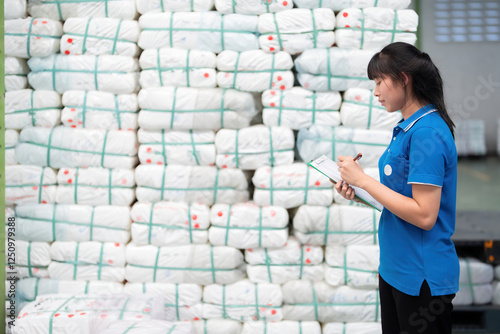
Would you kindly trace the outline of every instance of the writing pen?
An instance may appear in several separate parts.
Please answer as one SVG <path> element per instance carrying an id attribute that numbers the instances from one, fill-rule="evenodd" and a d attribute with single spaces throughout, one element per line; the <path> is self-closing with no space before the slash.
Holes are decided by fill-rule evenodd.
<path id="1" fill-rule="evenodd" d="M 358 153 L 357 155 L 353 160 L 353 161 L 357 161 L 358 160 L 362 157 L 362 153 Z"/>

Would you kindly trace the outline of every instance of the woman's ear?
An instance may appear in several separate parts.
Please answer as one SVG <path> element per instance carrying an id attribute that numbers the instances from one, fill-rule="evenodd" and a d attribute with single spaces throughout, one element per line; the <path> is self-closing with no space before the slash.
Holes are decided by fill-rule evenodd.
<path id="1" fill-rule="evenodd" d="M 406 73 L 402 72 L 401 71 L 402 84 L 404 88 L 409 84 L 410 78 Z"/>

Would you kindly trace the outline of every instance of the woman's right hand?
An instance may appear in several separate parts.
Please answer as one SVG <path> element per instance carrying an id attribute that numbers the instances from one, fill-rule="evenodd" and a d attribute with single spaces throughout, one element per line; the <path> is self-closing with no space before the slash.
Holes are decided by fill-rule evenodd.
<path id="1" fill-rule="evenodd" d="M 348 200 L 356 201 L 355 196 L 355 190 L 347 183 L 343 181 L 338 182 L 336 183 L 331 180 L 329 180 L 333 183 L 335 183 L 335 188 L 338 193 L 343 197 Z"/>

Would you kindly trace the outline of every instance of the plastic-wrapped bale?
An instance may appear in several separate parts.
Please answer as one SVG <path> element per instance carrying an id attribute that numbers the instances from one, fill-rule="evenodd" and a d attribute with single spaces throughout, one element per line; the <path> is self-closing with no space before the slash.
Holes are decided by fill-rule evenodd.
<path id="1" fill-rule="evenodd" d="M 262 93 L 263 115 L 263 124 L 270 126 L 285 126 L 297 131 L 303 128 L 308 128 L 312 125 L 317 124 L 321 124 L 333 126 L 340 125 L 340 115 L 339 111 L 342 100 L 341 96 L 339 92 L 315 92 L 298 87 L 294 87 L 286 90 L 267 90 Z"/>
<path id="2" fill-rule="evenodd" d="M 203 290 L 203 317 L 207 319 L 216 318 L 232 319 L 242 321 L 262 320 L 267 321 L 281 321 L 283 317 L 281 310 L 283 299 L 280 285 L 264 283 L 255 284 L 246 279 L 232 284 L 226 285 L 213 284 L 205 286 Z"/>
<path id="3" fill-rule="evenodd" d="M 290 281 L 298 279 L 317 281 L 322 280 L 324 276 L 323 257 L 323 251 L 321 247 L 305 245 L 301 245 L 294 238 L 290 238 L 284 246 L 279 248 L 263 248 L 247 249 L 245 252 L 245 259 L 248 264 L 247 269 L 248 278 L 253 282 L 258 283 L 267 282 L 281 284 Z"/>
<path id="4" fill-rule="evenodd" d="M 31 86 L 35 89 L 55 90 L 61 94 L 68 90 L 97 90 L 109 92 L 117 94 L 127 94 L 136 92 L 139 88 L 138 82 L 139 74 L 139 67 L 137 59 L 129 56 L 111 55 L 78 55 L 77 56 L 56 54 L 43 58 L 34 57 L 27 61 L 31 71 L 28 75 L 28 80 Z"/>
<path id="5" fill-rule="evenodd" d="M 348 200 L 343 197 L 336 191 L 334 191 L 334 202 L 338 204 L 341 204 L 354 206 L 366 208 L 367 206 L 363 203 L 359 203 L 354 201 Z M 378 167 L 368 167 L 363 169 L 364 172 L 371 177 L 379 181 L 380 179 L 379 171 Z"/>
<path id="6" fill-rule="evenodd" d="M 137 12 L 134 0 L 76 0 L 66 1 L 38 0 L 36 1 L 29 1 L 28 8 L 29 14 L 35 17 L 47 17 L 56 20 L 64 21 L 73 17 L 91 17 L 96 18 L 109 17 L 127 20 L 134 20 L 137 16 Z"/>
<path id="7" fill-rule="evenodd" d="M 492 304 L 495 305 L 500 305 L 500 282 L 496 280 L 492 282 L 493 294 Z"/>
<path id="8" fill-rule="evenodd" d="M 295 67 L 297 71 L 297 79 L 302 87 L 312 90 L 319 91 L 344 91 L 350 88 L 357 87 L 361 88 L 374 89 L 374 83 L 370 81 L 367 75 L 367 66 L 375 51 L 369 50 L 343 49 L 335 47 L 324 49 L 310 49 L 305 51 L 295 59 Z"/>
<path id="9" fill-rule="evenodd" d="M 56 91 L 21 89 L 23 90 L 9 91 L 5 93 L 5 128 L 20 130 L 29 126 L 35 126 L 49 128 L 57 126 L 60 122 L 62 105 L 60 96 Z"/>
<path id="10" fill-rule="evenodd" d="M 248 185 L 246 177 L 242 170 L 238 169 L 219 169 L 215 167 L 207 166 L 193 166 L 171 165 L 165 166 L 141 165 L 136 168 L 135 173 L 137 185 L 136 194 L 138 201 L 143 202 L 156 202 L 165 200 L 174 201 L 196 202 L 208 205 L 216 203 L 225 203 L 232 204 L 249 200 Z"/>
<path id="11" fill-rule="evenodd" d="M 349 88 L 344 92 L 342 105 L 340 109 L 340 114 L 342 125 L 348 127 L 381 130 L 392 130 L 396 125 L 398 121 L 402 119 L 402 115 L 400 111 L 390 113 L 379 103 L 372 90 L 361 88 Z"/>
<path id="12" fill-rule="evenodd" d="M 47 167 L 20 165 L 13 165 L 9 166 L 5 166 L 5 205 L 32 203 L 55 203 L 57 187 L 56 173 L 54 169 Z"/>
<path id="13" fill-rule="evenodd" d="M 56 168 L 71 167 L 85 167 L 83 166 L 114 168 L 133 168 L 138 164 L 137 151 L 138 145 L 136 133 L 131 131 L 92 129 L 73 129 L 62 125 L 51 129 L 46 128 L 30 127 L 23 129 L 20 134 L 19 142 L 16 148 L 15 156 L 19 163 L 29 165 L 48 166 Z"/>
<path id="14" fill-rule="evenodd" d="M 5 56 L 10 56 L 23 58 L 38 57 L 46 57 L 54 54 L 59 51 L 60 41 L 63 31 L 61 22 L 49 19 L 38 17 L 29 17 L 4 21 L 5 37 L 4 43 L 5 51 Z"/>
<path id="15" fill-rule="evenodd" d="M 363 9 L 355 8 L 349 8 L 341 11 L 337 14 L 336 21 L 335 35 L 336 45 L 341 48 L 354 49 L 369 49 L 380 50 L 386 45 L 395 42 L 403 42 L 411 44 L 415 44 L 417 38 L 416 33 L 418 25 L 418 16 L 415 11 L 407 9 L 399 10 L 395 10 L 388 8 L 367 8 Z"/>
<path id="16" fill-rule="evenodd" d="M 143 294 L 131 296 L 124 294 L 102 294 L 89 295 L 69 294 L 54 294 L 41 296 L 23 308 L 13 330 L 14 334 L 33 333 L 33 329 L 37 329 L 36 333 L 45 334 L 78 333 L 101 333 L 116 320 L 143 320 L 146 324 L 154 320 L 164 320 L 163 299 L 159 296 Z"/>
<path id="17" fill-rule="evenodd" d="M 5 72 L 4 77 L 5 89 L 8 93 L 8 91 L 18 90 L 27 88 L 28 84 L 27 75 L 30 71 L 26 60 L 18 57 L 5 57 L 4 62 L 4 70 Z"/>
<path id="18" fill-rule="evenodd" d="M 15 158 L 15 147 L 18 142 L 19 138 L 19 132 L 15 130 L 10 129 L 6 129 L 5 132 L 5 165 L 17 165 L 18 163 L 16 159 Z"/>
<path id="19" fill-rule="evenodd" d="M 261 50 L 252 50 L 239 53 L 238 52 L 226 50 L 217 55 L 217 83 L 220 88 L 234 88 L 242 91 L 257 92 L 261 92 L 265 90 L 274 88 L 282 90 L 291 88 L 294 84 L 294 76 L 291 70 L 294 65 L 292 58 L 287 52 L 279 52 L 271 54 L 265 52 Z"/>
<path id="20" fill-rule="evenodd" d="M 51 263 L 50 250 L 50 244 L 45 242 L 34 242 L 21 240 L 9 241 L 6 238 L 5 243 L 5 248 L 6 252 L 5 261 L 6 261 L 5 270 L 6 276 L 21 278 L 30 277 L 48 278 L 49 276 L 48 268 Z M 9 253 L 15 253 L 15 258 L 6 255 Z"/>
<path id="21" fill-rule="evenodd" d="M 61 115 L 61 121 L 66 126 L 74 128 L 89 128 L 111 130 L 136 130 L 138 127 L 138 114 L 139 108 L 136 94 L 115 94 L 107 92 L 96 91 L 68 90 L 62 96 L 62 102 L 64 106 Z"/>
<path id="22" fill-rule="evenodd" d="M 239 14 L 256 15 L 267 13 L 273 13 L 291 9 L 293 6 L 293 1 L 238 1 L 238 2 L 231 0 L 215 0 L 215 7 L 217 11 L 224 14 L 237 13 Z"/>
<path id="23" fill-rule="evenodd" d="M 259 22 L 258 26 L 260 35 L 259 40 L 260 47 L 267 52 L 285 51 L 293 55 L 312 48 L 329 48 L 334 44 L 335 38 L 334 32 L 335 20 L 334 12 L 328 8 L 319 8 L 317 9 L 292 9 L 276 13 L 267 13 L 259 15 Z"/>
<path id="24" fill-rule="evenodd" d="M 330 245 L 325 248 L 325 282 L 333 286 L 347 285 L 354 288 L 367 289 L 378 289 L 378 277 L 379 255 L 380 251 L 378 245 L 352 245 L 346 246 Z"/>
<path id="25" fill-rule="evenodd" d="M 142 30 L 137 44 L 143 49 L 154 49 L 166 47 L 174 47 L 183 49 L 207 51 L 218 53 L 224 50 L 243 51 L 259 49 L 259 44 L 257 35 L 258 21 L 258 16 L 234 14 L 224 15 L 215 11 L 205 12 L 182 12 L 150 13 L 142 15 L 139 19 L 139 25 Z"/>
<path id="26" fill-rule="evenodd" d="M 297 280 L 285 283 L 282 287 L 284 303 L 283 308 L 284 319 L 289 320 L 304 321 L 335 322 L 376 322 L 380 321 L 380 306 L 378 290 L 374 290 L 354 289 L 348 286 L 332 287 L 325 282 L 321 281 L 312 282 L 314 281 Z"/>
<path id="27" fill-rule="evenodd" d="M 378 227 L 381 213 L 374 209 L 366 207 L 360 207 L 334 204 L 328 207 L 306 205 L 300 206 L 293 218 L 293 234 L 302 244 L 323 245 L 374 245 L 378 244 Z"/>
<path id="28" fill-rule="evenodd" d="M 119 282 L 124 281 L 125 261 L 125 245 L 119 243 L 87 241 L 89 242 L 67 242 L 55 241 L 50 248 L 50 254 L 52 261 L 48 269 L 51 278 L 67 280 L 93 280 Z"/>
<path id="29" fill-rule="evenodd" d="M 124 287 L 124 292 L 128 294 L 133 295 L 144 293 L 148 293 L 156 295 L 161 295 L 165 301 L 165 320 L 170 321 L 176 321 L 197 320 L 202 319 L 203 313 L 203 307 L 201 302 L 202 296 L 202 289 L 201 285 L 191 284 L 153 283 L 131 283 L 127 282 Z"/>
<path id="30" fill-rule="evenodd" d="M 104 168 L 90 167 L 88 168 L 62 168 L 58 171 L 57 178 L 58 185 L 57 190 L 56 202 L 60 204 L 110 205 L 121 205 L 130 206 L 135 200 L 135 181 L 134 170 L 130 169 L 110 169 Z"/>
<path id="31" fill-rule="evenodd" d="M 331 204 L 333 199 L 333 185 L 326 176 L 304 163 L 295 163 L 290 165 L 273 167 L 261 167 L 257 169 L 252 179 L 255 189 L 253 196 L 255 203 L 262 206 L 269 205 L 281 206 L 287 208 L 297 207 L 303 204 L 320 205 L 326 206 Z"/>
<path id="32" fill-rule="evenodd" d="M 201 130 L 178 131 L 172 130 L 157 130 L 149 131 L 141 128 L 138 132 L 138 140 L 140 144 L 138 154 L 140 163 L 144 164 L 165 165 L 173 164 L 182 165 L 186 165 L 211 166 L 215 165 L 216 156 L 215 133 L 209 129 L 205 131 Z"/>
<path id="33" fill-rule="evenodd" d="M 210 219 L 211 225 L 208 234 L 210 243 L 214 245 L 225 245 L 243 249 L 255 247 L 283 247 L 288 238 L 288 223 L 289 219 L 287 210 L 281 207 L 273 206 L 268 206 L 262 207 L 250 202 L 232 205 L 222 204 L 216 204 L 211 208 Z"/>
<path id="34" fill-rule="evenodd" d="M 244 170 L 254 170 L 262 166 L 273 166 L 288 165 L 294 163 L 294 152 L 295 140 L 293 131 L 286 127 L 270 127 L 262 125 L 255 125 L 241 130 L 223 129 L 219 130 L 215 137 L 215 144 L 217 152 L 216 163 L 217 167 L 222 168 L 240 168 Z"/>
<path id="35" fill-rule="evenodd" d="M 486 129 L 485 121 L 481 119 L 460 119 L 454 122 L 456 126 L 455 131 L 455 142 L 458 156 L 485 156 L 487 151 L 486 146 L 486 142 L 485 127 Z"/>
<path id="36" fill-rule="evenodd" d="M 320 334 L 322 333 L 320 324 L 315 321 L 293 321 L 285 320 L 277 322 L 273 321 L 271 322 L 261 321 L 246 321 L 243 325 L 242 334 L 280 334 L 284 333 L 293 334 L 299 334 L 303 333 L 314 334 Z"/>
<path id="37" fill-rule="evenodd" d="M 222 333 L 227 334 L 240 334 L 242 325 L 240 321 L 231 320 L 225 319 L 207 319 L 209 320 L 197 321 L 191 322 L 195 328 L 195 334 L 218 334 Z"/>
<path id="38" fill-rule="evenodd" d="M 397 9 L 403 9 L 408 7 L 411 1 L 411 0 L 345 0 L 292 0 L 296 7 L 303 8 L 314 8 L 323 7 L 330 8 L 337 12 L 342 10 L 346 8 L 358 8 L 377 7 Z"/>
<path id="39" fill-rule="evenodd" d="M 382 334 L 381 324 L 377 322 L 362 322 L 358 323 L 328 323 L 324 324 L 323 329 L 323 334 Z"/>
<path id="40" fill-rule="evenodd" d="M 16 206 L 17 232 L 17 236 L 23 240 L 52 242 L 53 241 L 92 241 L 126 243 L 130 240 L 130 227 L 131 223 L 130 214 L 130 208 L 125 206 L 107 205 L 97 206 L 56 204 L 52 205 L 31 203 Z"/>
<path id="41" fill-rule="evenodd" d="M 251 93 L 217 88 L 160 87 L 140 90 L 138 99 L 141 110 L 139 114 L 139 126 L 147 130 L 175 129 L 180 130 L 216 130 L 223 128 L 239 129 L 249 126 L 251 120 L 257 113 L 255 106 L 255 101 Z"/>
<path id="42" fill-rule="evenodd" d="M 494 268 L 494 277 L 496 280 L 500 280 L 500 265 L 496 265 Z"/>
<path id="43" fill-rule="evenodd" d="M 132 208 L 131 213 L 131 217 L 134 222 L 131 229 L 132 233 L 132 241 L 135 245 L 140 246 L 150 244 L 156 246 L 176 246 L 190 244 L 202 244 L 207 242 L 208 238 L 208 234 L 207 230 L 210 224 L 210 208 L 205 204 L 163 201 L 154 203 L 136 202 Z"/>
<path id="44" fill-rule="evenodd" d="M 27 1 L 25 0 L 11 0 L 9 1 L 5 1 L 3 5 L 4 7 L 4 20 L 9 20 L 19 18 L 23 18 L 27 16 Z"/>
<path id="45" fill-rule="evenodd" d="M 141 14 L 145 14 L 151 12 L 198 12 L 209 11 L 213 8 L 214 4 L 214 0 L 200 0 L 180 1 L 158 0 L 136 0 L 137 11 Z"/>
<path id="46" fill-rule="evenodd" d="M 188 50 L 176 48 L 163 48 L 159 49 L 147 49 L 142 52 L 139 61 L 142 70 L 140 76 L 139 82 L 142 88 L 146 88 L 166 86 L 187 87 L 195 87 L 212 88 L 216 87 L 216 57 L 215 53 L 208 51 L 192 50 Z"/>
<path id="47" fill-rule="evenodd" d="M 80 55 L 84 54 L 93 55 L 119 55 L 137 57 L 140 51 L 137 45 L 140 31 L 138 22 L 133 20 L 122 20 L 114 18 L 79 18 L 73 17 L 68 19 L 64 22 L 63 29 L 64 34 L 61 38 L 60 50 L 61 54 L 70 55 Z"/>
<path id="48" fill-rule="evenodd" d="M 493 266 L 490 264 L 484 263 L 474 258 L 459 258 L 460 270 L 460 277 L 459 281 L 460 285 L 460 289 L 453 300 L 453 305 L 467 305 L 476 304 L 478 305 L 491 303 L 493 296 L 493 289 L 492 284 L 494 276 Z"/>
<path id="49" fill-rule="evenodd" d="M 173 334 L 195 334 L 194 326 L 190 323 L 182 322 L 175 322 L 160 320 L 141 321 L 139 318 L 135 320 L 118 320 L 110 324 L 108 328 L 100 333 L 105 334 L 121 334 L 125 333 L 132 334 L 141 334 L 145 333 L 154 334 L 162 334 L 166 333 Z"/>
<path id="50" fill-rule="evenodd" d="M 190 283 L 204 285 L 215 283 L 224 284 L 233 283 L 244 278 L 245 274 L 245 266 L 242 253 L 236 248 L 224 246 L 212 246 L 207 244 L 197 245 L 188 245 L 172 247 L 158 247 L 150 245 L 139 246 L 129 243 L 127 247 L 126 256 L 127 262 L 125 278 L 131 283 L 147 283 L 151 282 L 166 283 Z"/>
<path id="51" fill-rule="evenodd" d="M 378 167 L 378 161 L 390 143 L 392 138 L 392 131 L 374 130 L 359 129 L 340 126 L 334 127 L 319 125 L 315 125 L 308 129 L 301 129 L 298 134 L 297 141 L 297 145 L 298 151 L 303 161 L 309 161 L 318 157 L 324 154 L 333 160 L 337 160 L 338 155 L 349 156 L 356 156 L 359 152 L 363 152 L 363 158 L 358 161 L 363 168 L 370 167 Z"/>

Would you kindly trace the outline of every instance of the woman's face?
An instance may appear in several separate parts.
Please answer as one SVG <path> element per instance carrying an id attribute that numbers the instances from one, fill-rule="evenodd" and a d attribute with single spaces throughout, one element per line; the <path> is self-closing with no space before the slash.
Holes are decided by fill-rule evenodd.
<path id="1" fill-rule="evenodd" d="M 379 102 L 385 107 L 386 111 L 390 112 L 394 112 L 402 109 L 405 105 L 406 99 L 405 94 L 405 90 L 403 86 L 400 82 L 394 82 L 391 78 L 386 76 L 381 76 L 383 77 L 373 79 L 376 85 L 374 92 L 374 96 L 378 98 Z"/>

